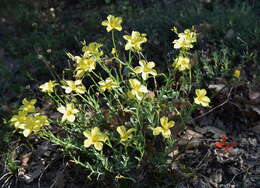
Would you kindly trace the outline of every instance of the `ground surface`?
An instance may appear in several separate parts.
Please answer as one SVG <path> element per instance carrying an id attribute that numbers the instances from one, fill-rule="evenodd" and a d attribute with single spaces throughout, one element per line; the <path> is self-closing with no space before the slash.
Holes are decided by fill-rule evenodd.
<path id="1" fill-rule="evenodd" d="M 0 145 L 4 149 L 1 153 L 2 161 L 0 167 L 1 178 L 0 185 L 13 187 L 30 188 L 38 187 L 45 188 L 53 187 L 62 188 L 101 187 L 170 187 L 183 188 L 190 187 L 203 188 L 220 187 L 231 188 L 235 187 L 256 188 L 260 186 L 260 87 L 258 87 L 259 71 L 260 32 L 258 23 L 260 6 L 257 1 L 248 1 L 244 5 L 239 1 L 198 1 L 192 5 L 192 1 L 163 1 L 162 6 L 176 7 L 175 13 L 165 8 L 155 9 L 152 5 L 157 1 L 123 1 L 119 3 L 113 1 L 91 2 L 57 1 L 31 2 L 22 0 L 16 4 L 12 1 L 5 1 L 0 13 L 1 22 L 0 27 L 0 71 L 1 75 L 0 82 L 2 88 L 0 92 L 2 96 L 0 113 L 4 123 L 15 110 L 20 99 L 29 94 L 35 97 L 41 97 L 37 89 L 40 83 L 48 79 L 49 73 L 39 55 L 43 56 L 47 62 L 52 62 L 58 72 L 62 69 L 66 51 L 75 51 L 79 49 L 78 43 L 83 39 L 93 41 L 99 38 L 106 42 L 101 26 L 97 26 L 108 13 L 113 13 L 124 16 L 127 20 L 126 27 L 133 29 L 137 28 L 147 33 L 151 38 L 151 43 L 148 48 L 155 52 L 150 54 L 158 62 L 162 62 L 162 71 L 166 59 L 174 53 L 169 46 L 173 36 L 169 30 L 174 25 L 181 28 L 189 27 L 194 24 L 201 34 L 196 52 L 207 59 L 214 59 L 212 53 L 218 53 L 223 47 L 228 49 L 228 54 L 236 54 L 228 56 L 233 63 L 230 68 L 238 67 L 243 70 L 241 81 L 229 84 L 226 90 L 221 90 L 215 98 L 211 109 L 194 112 L 185 130 L 176 134 L 177 146 L 172 155 L 177 156 L 175 161 L 169 161 L 173 166 L 168 173 L 158 174 L 152 174 L 148 168 L 139 172 L 136 184 L 132 185 L 128 182 L 118 182 L 114 180 L 101 179 L 100 181 L 90 181 L 86 179 L 87 174 L 83 169 L 75 165 L 61 152 L 59 147 L 36 137 L 26 140 L 19 135 L 15 135 L 7 128 L 0 129 L 0 134 L 4 141 Z M 226 78 L 219 74 L 214 75 L 206 74 L 207 81 L 206 86 L 214 90 L 220 88 Z M 4 157 L 7 152 L 11 153 L 13 159 L 20 164 L 16 174 L 10 174 L 6 167 Z M 221 141 L 223 135 L 227 137 L 227 143 L 235 142 L 236 146 L 231 148 L 230 152 L 217 148 L 214 143 Z M 188 4 L 192 7 L 186 15 L 184 9 Z M 222 55 L 219 61 L 227 57 Z M 54 7 L 55 14 L 50 8 Z M 137 19 L 141 15 L 142 19 Z"/>

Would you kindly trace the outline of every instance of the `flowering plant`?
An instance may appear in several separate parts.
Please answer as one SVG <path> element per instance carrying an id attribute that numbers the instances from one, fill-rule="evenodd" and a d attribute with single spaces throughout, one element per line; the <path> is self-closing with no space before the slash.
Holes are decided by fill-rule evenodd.
<path id="1" fill-rule="evenodd" d="M 47 93 L 60 117 L 52 118 L 36 113 L 35 100 L 23 100 L 23 104 L 19 109 L 18 114 L 14 115 L 10 121 L 18 131 L 22 130 L 23 135 L 27 137 L 34 134 L 62 146 L 66 154 L 70 156 L 73 162 L 86 168 L 89 172 L 89 177 L 94 175 L 99 176 L 106 173 L 123 177 L 132 176 L 131 170 L 139 168 L 145 163 L 149 163 L 155 167 L 164 167 L 168 158 L 167 154 L 173 149 L 175 141 L 172 135 L 176 126 L 184 126 L 192 110 L 198 107 L 197 103 L 204 107 L 209 106 L 210 99 L 206 95 L 206 89 L 195 89 L 196 97 L 191 101 L 189 97 L 195 93 L 192 83 L 191 66 L 188 52 L 195 44 L 197 35 L 194 29 L 178 33 L 179 39 L 173 41 L 175 49 L 180 50 L 180 54 L 174 61 L 172 70 L 167 73 L 160 73 L 156 63 L 148 60 L 143 53 L 143 46 L 147 41 L 147 35 L 133 30 L 130 35 L 115 35 L 115 31 L 122 31 L 122 18 L 109 15 L 102 25 L 106 27 L 107 32 L 111 32 L 113 45 L 110 49 L 111 53 L 103 51 L 103 44 L 96 42 L 82 42 L 81 55 L 74 55 L 67 53 L 68 58 L 73 62 L 74 68 L 68 72 L 64 71 L 63 80 L 51 80 L 42 84 L 39 88 L 43 93 Z M 186 90 L 180 88 L 173 78 L 176 70 L 185 73 L 189 69 L 190 88 Z M 172 99 L 185 99 L 189 105 L 185 107 L 177 106 Z M 126 40 L 124 50 L 117 46 L 116 37 L 121 37 Z M 67 133 L 62 135 L 52 131 L 52 126 Z M 148 148 L 148 144 L 157 151 L 159 158 Z M 163 81 L 163 85 L 157 82 L 158 77 Z M 163 145 L 157 146 L 158 139 Z M 128 52 L 128 59 L 124 54 Z M 105 62 L 110 62 L 111 67 Z"/>

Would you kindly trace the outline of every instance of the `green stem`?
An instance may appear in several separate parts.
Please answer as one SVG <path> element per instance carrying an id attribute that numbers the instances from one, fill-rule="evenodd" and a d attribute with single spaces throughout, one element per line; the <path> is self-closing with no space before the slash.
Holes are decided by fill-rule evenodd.
<path id="1" fill-rule="evenodd" d="M 131 64 L 132 58 L 131 49 L 129 52 L 128 65 L 129 67 Z"/>
<path id="2" fill-rule="evenodd" d="M 192 74 L 191 69 L 190 67 L 189 74 L 189 80 L 190 84 L 189 85 L 189 89 L 188 93 L 190 93 L 192 86 Z"/>
<path id="3" fill-rule="evenodd" d="M 116 47 L 115 40 L 114 31 L 112 29 L 112 38 L 113 46 L 115 50 L 115 54 L 117 58 L 118 57 L 117 48 Z"/>
<path id="4" fill-rule="evenodd" d="M 88 102 L 88 100 L 80 94 L 78 93 L 76 94 L 86 102 Z"/>

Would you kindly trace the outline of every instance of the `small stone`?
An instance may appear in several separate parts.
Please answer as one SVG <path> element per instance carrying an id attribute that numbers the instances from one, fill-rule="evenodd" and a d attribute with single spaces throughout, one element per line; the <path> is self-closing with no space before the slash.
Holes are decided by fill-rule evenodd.
<path id="1" fill-rule="evenodd" d="M 212 180 L 216 183 L 218 183 L 222 182 L 223 177 L 223 173 L 222 169 L 218 169 L 214 172 L 213 173 L 211 176 Z"/>

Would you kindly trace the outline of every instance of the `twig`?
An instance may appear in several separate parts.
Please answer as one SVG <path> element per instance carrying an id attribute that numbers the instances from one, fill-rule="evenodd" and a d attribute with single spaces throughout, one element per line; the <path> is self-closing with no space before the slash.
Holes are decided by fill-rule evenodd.
<path id="1" fill-rule="evenodd" d="M 40 181 L 41 183 L 41 179 L 44 173 L 48 168 L 51 164 L 50 162 L 44 169 L 41 174 L 38 180 L 38 188 L 41 188 Z"/>
<path id="2" fill-rule="evenodd" d="M 234 175 L 230 182 L 227 184 L 232 184 L 230 183 L 234 182 L 234 180 L 237 176 L 242 174 L 246 172 L 247 174 L 250 168 L 248 168 L 239 173 Z"/>
<path id="3" fill-rule="evenodd" d="M 222 103 L 215 107 L 203 114 L 202 114 L 199 116 L 193 119 L 195 121 L 209 114 L 217 109 L 221 107 L 227 103 L 229 102 L 231 93 L 233 89 L 233 87 L 232 87 L 229 92 L 226 100 Z"/>
<path id="4" fill-rule="evenodd" d="M 196 168 L 200 168 L 201 164 L 203 163 L 206 158 L 207 157 L 208 157 L 210 153 L 209 154 L 209 149 L 203 158 L 196 167 Z"/>

